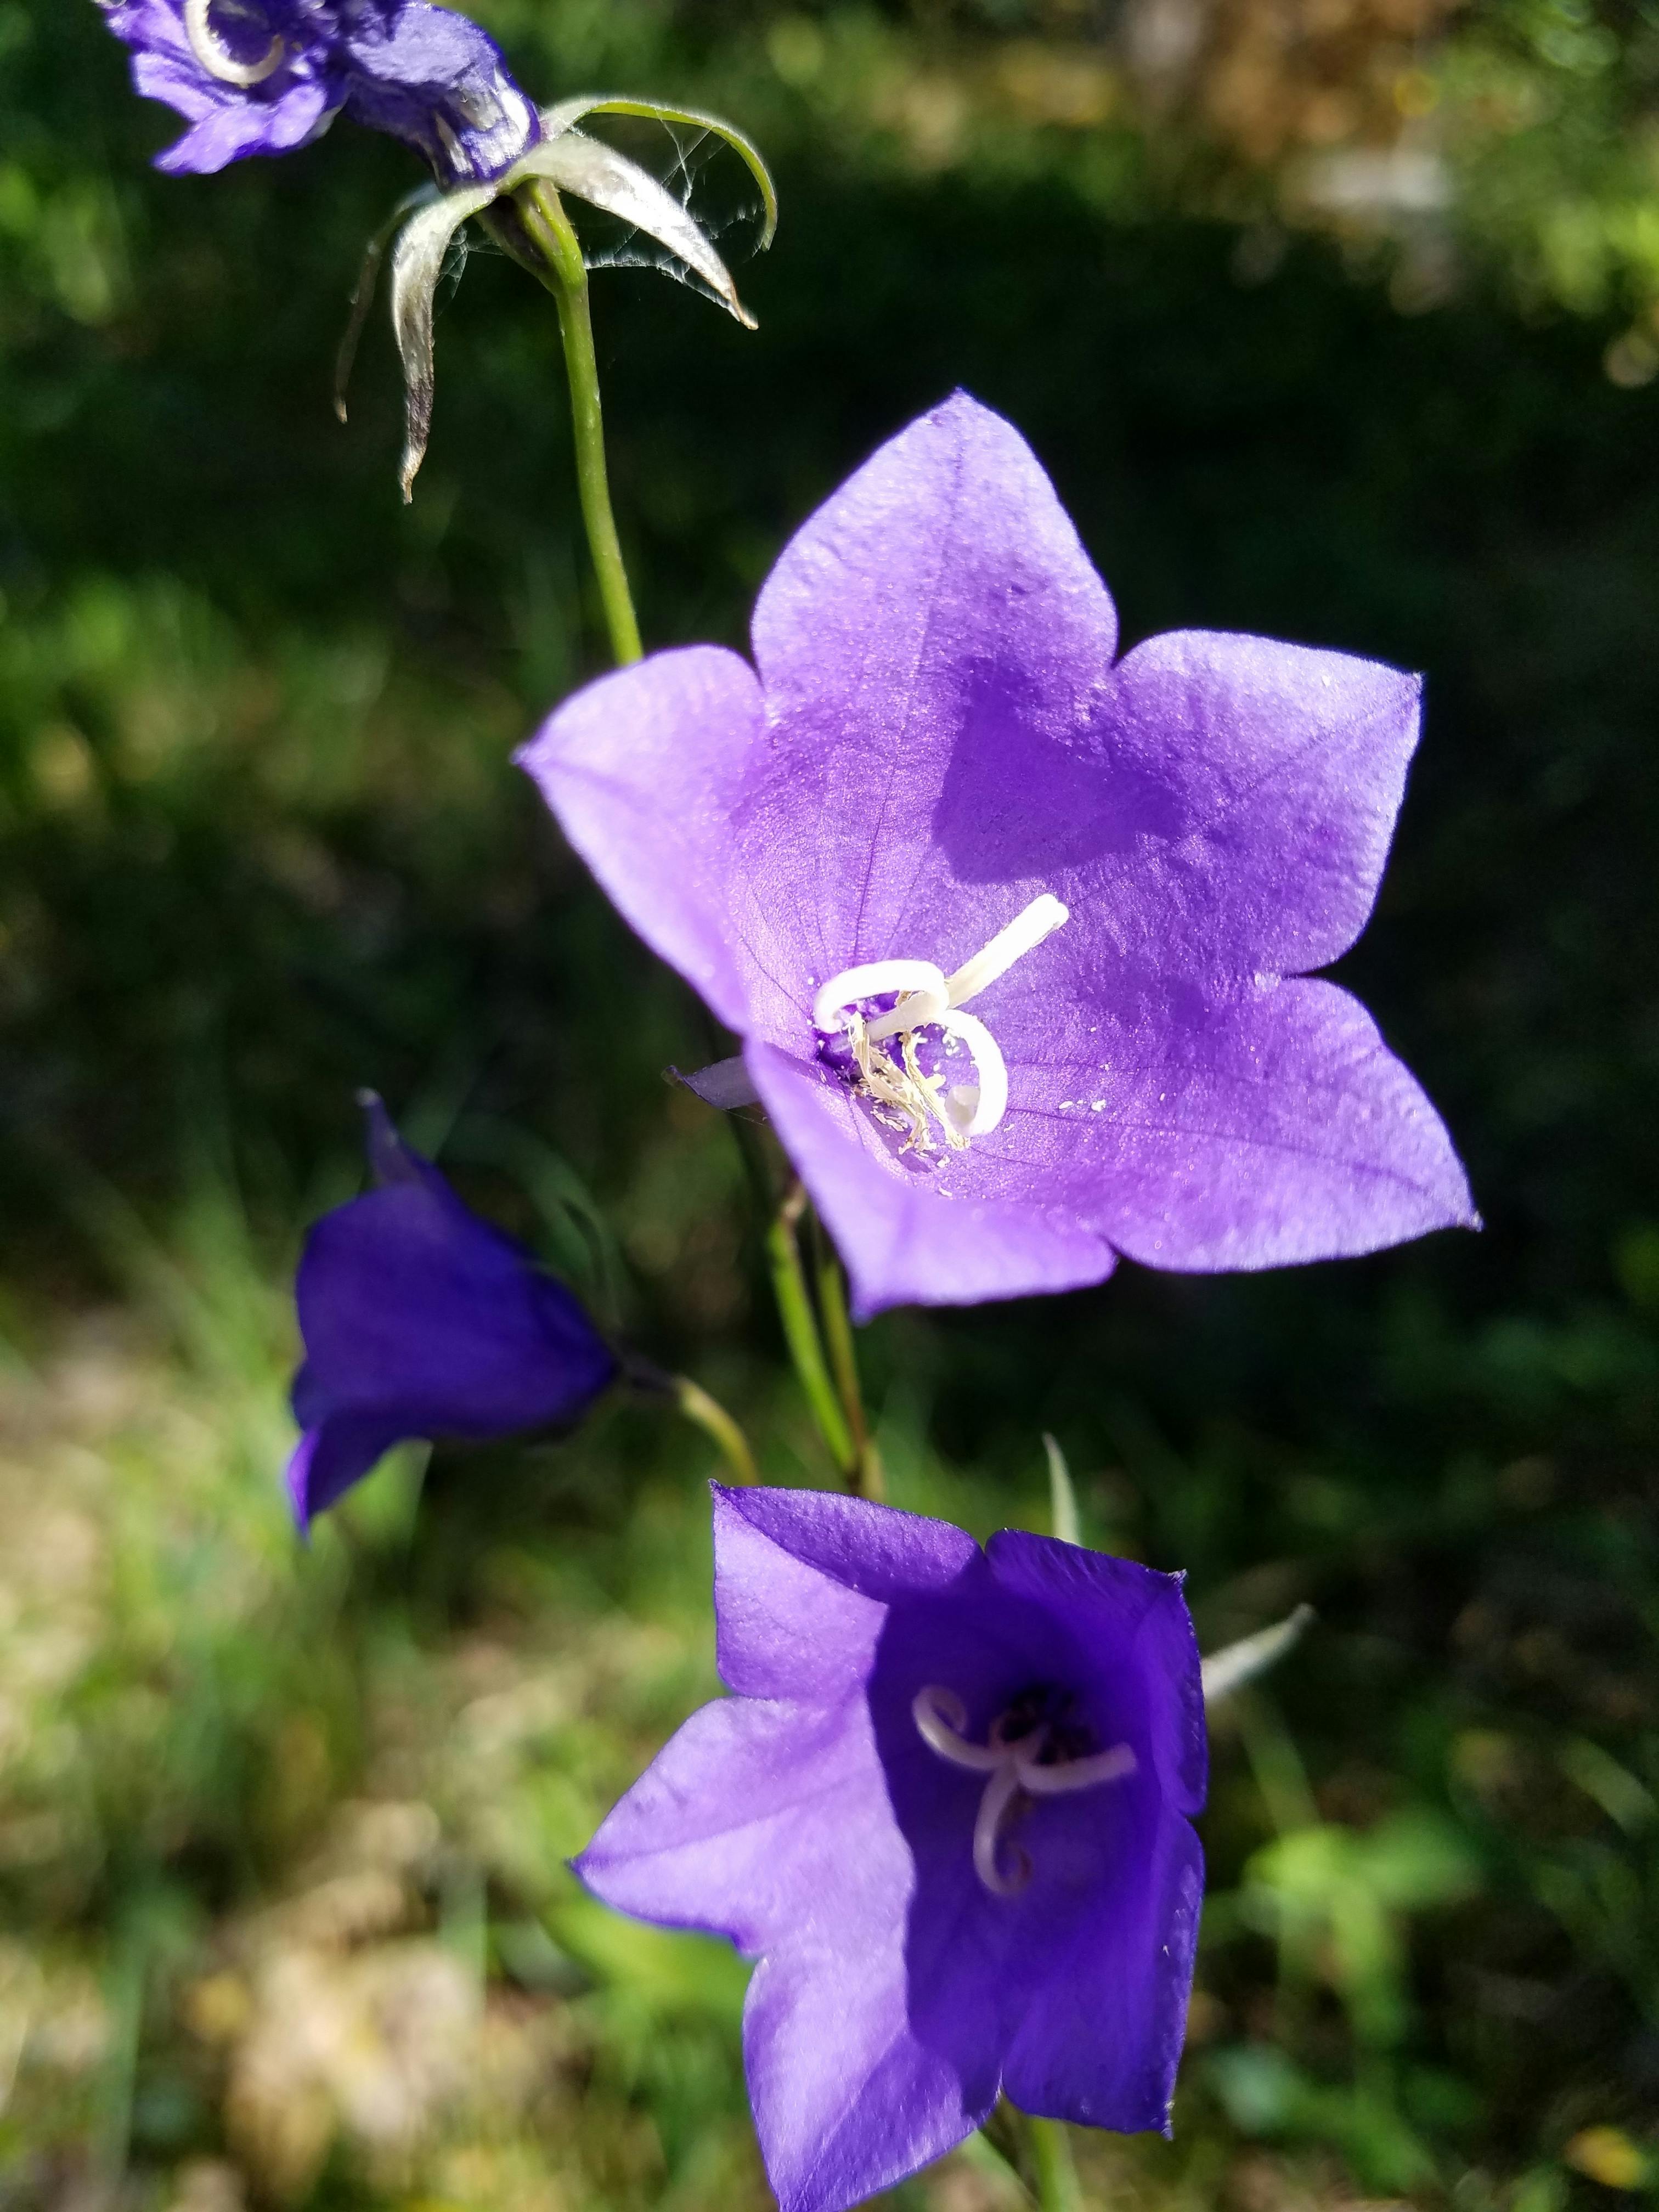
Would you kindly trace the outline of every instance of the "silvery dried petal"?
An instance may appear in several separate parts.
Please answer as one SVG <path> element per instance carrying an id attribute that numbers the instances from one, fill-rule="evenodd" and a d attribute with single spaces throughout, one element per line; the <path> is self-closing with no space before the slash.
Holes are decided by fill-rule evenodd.
<path id="1" fill-rule="evenodd" d="M 399 474 L 403 496 L 408 501 L 428 445 L 435 385 L 433 330 L 434 293 L 451 242 L 463 224 L 498 198 L 498 187 L 488 184 L 453 189 L 420 208 L 400 230 L 392 254 L 392 315 L 405 385 L 405 439 Z"/>
<path id="2" fill-rule="evenodd" d="M 670 1071 L 689 1089 L 708 1104 L 726 1112 L 757 1104 L 760 1097 L 742 1055 L 733 1055 L 686 1074 L 678 1069 Z"/>
<path id="3" fill-rule="evenodd" d="M 1206 1705 L 1216 1704 L 1274 1668 L 1296 1645 L 1316 1617 L 1314 1608 L 1304 1602 L 1281 1620 L 1205 1656 L 1201 1671 L 1203 1694 Z"/>
<path id="4" fill-rule="evenodd" d="M 653 239 L 697 277 L 744 327 L 754 327 L 723 263 L 702 228 L 681 203 L 641 167 L 574 127 L 573 113 L 616 103 L 573 101 L 543 115 L 541 138 L 495 183 L 457 187 L 418 210 L 399 234 L 392 256 L 392 317 L 405 382 L 405 439 L 399 477 L 406 501 L 427 450 L 434 390 L 433 301 L 450 243 L 463 224 L 498 198 L 538 180 L 600 208 Z"/>
<path id="5" fill-rule="evenodd" d="M 645 169 L 603 143 L 568 125 L 556 135 L 550 134 L 518 164 L 511 175 L 513 185 L 543 177 L 562 192 L 586 201 L 652 238 L 698 276 L 733 317 L 750 329 L 756 325 L 738 299 L 732 279 L 703 230 L 681 203 Z"/>

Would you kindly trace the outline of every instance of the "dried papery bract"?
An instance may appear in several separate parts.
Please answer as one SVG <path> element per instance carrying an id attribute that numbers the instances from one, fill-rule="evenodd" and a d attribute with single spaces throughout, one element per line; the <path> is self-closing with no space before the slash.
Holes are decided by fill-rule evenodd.
<path id="1" fill-rule="evenodd" d="M 348 421 L 348 393 L 357 351 L 374 300 L 380 269 L 387 252 L 412 216 L 438 202 L 441 188 L 428 185 L 406 196 L 367 244 L 349 304 L 348 319 L 337 351 L 334 381 L 334 404 L 337 417 L 343 425 Z"/>
<path id="2" fill-rule="evenodd" d="M 731 126 L 691 111 L 661 107 L 648 102 L 597 97 L 568 101 L 542 112 L 540 139 L 504 175 L 489 185 L 459 186 L 418 209 L 398 234 L 392 258 L 392 313 L 406 386 L 406 435 L 399 476 L 406 501 L 425 455 L 434 388 L 433 311 L 434 294 L 452 240 L 467 221 L 538 185 L 586 203 L 650 238 L 746 328 L 755 325 L 739 300 L 733 280 L 705 231 L 679 200 L 642 167 L 577 127 L 578 118 L 598 112 L 622 113 L 713 131 L 739 153 L 761 186 L 766 212 L 759 246 L 769 245 L 775 225 L 775 201 L 769 173 L 753 144 Z M 361 314 L 361 286 L 353 314 Z"/>
<path id="3" fill-rule="evenodd" d="M 662 250 L 668 267 L 701 286 L 741 322 L 752 326 L 726 265 L 700 222 L 650 172 L 577 126 L 593 114 L 633 117 L 718 138 L 744 162 L 759 191 L 763 209 L 758 249 L 769 245 L 776 222 L 776 198 L 764 161 L 741 131 L 701 111 L 623 95 L 584 94 L 538 112 L 514 80 L 495 41 L 465 16 L 424 0 L 102 0 L 105 21 L 131 52 L 135 88 L 173 106 L 191 127 L 157 159 L 168 170 L 210 173 L 248 155 L 286 153 L 317 137 L 341 113 L 413 146 L 425 156 L 436 184 L 368 243 L 337 359 L 334 404 L 343 420 L 345 387 L 380 264 L 394 231 L 392 307 L 406 387 L 406 436 L 400 474 L 405 500 L 424 455 L 433 404 L 433 301 L 451 241 L 465 221 L 523 195 L 522 221 L 499 216 L 497 237 L 568 303 L 570 276 L 544 236 L 549 196 L 568 195 L 599 209 Z M 584 506 L 602 585 L 614 602 L 627 599 L 606 495 L 599 495 L 596 391 L 572 395 L 596 450 L 579 459 Z M 613 642 L 639 650 L 630 605 L 613 625 Z"/>
<path id="4" fill-rule="evenodd" d="M 404 374 L 405 397 L 405 437 L 398 477 L 406 503 L 428 446 L 434 390 L 433 321 L 434 294 L 451 243 L 465 222 L 483 211 L 498 196 L 495 186 L 464 187 L 444 194 L 421 207 L 401 228 L 392 251 L 391 276 L 392 317 Z M 336 400 L 343 412 L 343 395 Z"/>

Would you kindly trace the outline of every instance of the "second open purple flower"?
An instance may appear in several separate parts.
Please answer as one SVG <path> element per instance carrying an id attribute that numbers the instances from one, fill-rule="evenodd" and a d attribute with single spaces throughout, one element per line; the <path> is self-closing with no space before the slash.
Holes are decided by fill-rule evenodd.
<path id="1" fill-rule="evenodd" d="M 941 2155 L 984 2121 L 1000 2091 L 1027 2112 L 1125 2131 L 1164 2129 L 1184 2033 L 1202 1886 L 1202 1856 L 1190 1820 L 1205 1796 L 1206 1747 L 1198 1650 L 1177 1577 L 1042 1537 L 1004 1529 L 982 1550 L 959 1528 L 858 1500 L 809 1492 L 715 1489 L 714 1517 L 718 1665 L 733 1694 L 696 1712 L 605 1822 L 575 1869 L 601 1899 L 645 1919 L 724 1935 L 759 1962 L 744 2008 L 745 2062 L 759 2138 L 781 2212 L 839 2212 Z"/>

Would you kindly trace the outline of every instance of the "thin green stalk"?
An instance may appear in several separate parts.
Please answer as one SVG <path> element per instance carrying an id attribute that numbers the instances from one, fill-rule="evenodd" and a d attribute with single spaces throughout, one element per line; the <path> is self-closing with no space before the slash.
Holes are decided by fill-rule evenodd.
<path id="1" fill-rule="evenodd" d="M 686 1376 L 672 1377 L 672 1386 L 678 1408 L 684 1416 L 704 1431 L 714 1441 L 736 1482 L 744 1486 L 759 1482 L 758 1472 L 748 1440 L 738 1423 L 712 1395 Z"/>
<path id="2" fill-rule="evenodd" d="M 745 1434 L 733 1417 L 710 1394 L 687 1376 L 670 1374 L 631 1349 L 624 1349 L 618 1354 L 623 1379 L 650 1401 L 671 1401 L 680 1413 L 697 1425 L 715 1443 L 734 1480 L 741 1485 L 754 1485 L 759 1480 L 756 1462 Z"/>
<path id="3" fill-rule="evenodd" d="M 132 1908 L 112 1963 L 110 2013 L 112 2029 L 96 2108 L 94 2138 L 94 2162 L 107 2195 L 114 2197 L 126 2177 L 130 2159 L 134 2104 L 143 2022 L 146 1982 L 151 1948 L 151 1928 L 148 1915 L 150 1899 L 146 1897 Z"/>
<path id="4" fill-rule="evenodd" d="M 1231 1706 L 1255 1781 L 1276 1832 L 1281 1836 L 1318 1825 L 1320 1813 L 1300 1755 L 1270 1696 L 1249 1689 L 1235 1697 Z"/>
<path id="5" fill-rule="evenodd" d="M 1026 2127 L 1037 2202 L 1042 2212 L 1081 2212 L 1082 2198 L 1066 2125 L 1061 2121 L 1027 2116 Z"/>
<path id="6" fill-rule="evenodd" d="M 543 180 L 523 187 L 516 198 L 525 231 L 540 252 L 553 281 L 570 390 L 580 501 L 614 658 L 620 665 L 639 660 L 643 650 L 610 496 L 598 369 L 592 335 L 586 270 L 580 246 L 556 191 Z"/>
<path id="7" fill-rule="evenodd" d="M 754 1206 L 756 1219 L 763 1232 L 769 1225 L 777 1200 L 776 1182 L 769 1158 L 762 1127 L 741 1111 L 730 1111 L 723 1116 L 736 1145 Z"/>
<path id="8" fill-rule="evenodd" d="M 819 1309 L 829 1358 L 847 1419 L 854 1452 L 854 1465 L 849 1486 L 856 1494 L 879 1500 L 884 1496 L 884 1476 L 879 1455 L 869 1429 L 862 1397 L 853 1329 L 847 1301 L 845 1279 L 839 1260 L 825 1239 L 820 1235 L 817 1273 Z"/>
<path id="9" fill-rule="evenodd" d="M 799 1249 L 797 1229 L 806 1203 L 802 1186 L 795 1182 L 786 1194 L 768 1231 L 767 1246 L 776 1303 L 787 1346 L 815 1421 L 843 1479 L 851 1482 L 858 1465 L 854 1441 L 825 1358 Z"/>

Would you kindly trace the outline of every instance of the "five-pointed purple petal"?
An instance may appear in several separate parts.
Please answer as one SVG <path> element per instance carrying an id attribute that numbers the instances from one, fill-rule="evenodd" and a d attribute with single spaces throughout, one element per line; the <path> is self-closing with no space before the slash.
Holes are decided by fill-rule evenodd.
<path id="1" fill-rule="evenodd" d="M 293 1407 L 303 1434 L 289 1465 L 288 1485 L 296 1521 L 302 1530 L 402 1439 L 447 1437 L 478 1441 L 575 1421 L 617 1375 L 617 1360 L 574 1295 L 537 1266 L 529 1253 L 465 1208 L 437 1170 L 403 1144 L 377 1098 L 366 1100 L 371 1156 L 380 1188 L 323 1217 L 309 1231 L 296 1280 L 296 1307 L 307 1356 L 293 1382 Z"/>
<path id="2" fill-rule="evenodd" d="M 629 921 L 742 1039 L 751 1079 L 847 1260 L 860 1316 L 902 1301 L 956 1304 L 1098 1281 L 1121 1253 L 1171 1269 L 1252 1268 L 1361 1253 L 1474 1218 L 1464 1174 L 1435 1110 L 1354 1000 L 1306 975 L 1351 946 L 1371 911 L 1419 728 L 1418 680 L 1374 662 L 1253 637 L 1192 631 L 1152 638 L 1118 660 L 1114 607 L 1034 456 L 1006 422 L 960 394 L 884 447 L 793 538 L 763 589 L 753 619 L 754 666 L 715 647 L 664 653 L 592 685 L 556 711 L 520 757 L 571 840 Z M 851 1058 L 852 1013 L 867 1025 L 903 1002 L 896 985 L 822 1026 L 814 999 L 861 963 L 929 963 L 947 979 L 1011 925 L 1060 902 L 1065 920 L 973 992 L 972 1024 L 915 1030 L 913 1068 L 890 1036 L 872 1079 Z M 987 1104 L 1002 1060 L 1006 1107 Z"/>
<path id="3" fill-rule="evenodd" d="M 745 2060 L 760 2143 L 782 2212 L 839 2212 L 939 2157 L 982 2122 L 1001 2089 L 1028 2111 L 1124 2130 L 1165 2128 L 1184 2027 L 1201 1888 L 1201 1856 L 1190 1821 L 1205 1793 L 1206 1749 L 1198 1653 L 1177 1578 L 1043 1538 L 1004 1531 L 983 1551 L 954 1527 L 837 1495 L 715 1488 L 718 1663 L 734 1695 L 695 1714 L 604 1824 L 575 1869 L 601 1899 L 641 1918 L 722 1934 L 758 1962 L 745 2009 Z M 935 1750 L 916 1719 L 918 1698 L 954 1700 L 961 1729 Z M 995 1772 L 1025 1759 L 1001 1809 L 988 1802 Z M 1087 1760 L 1104 1754 L 1112 1777 L 1089 1783 Z"/>

